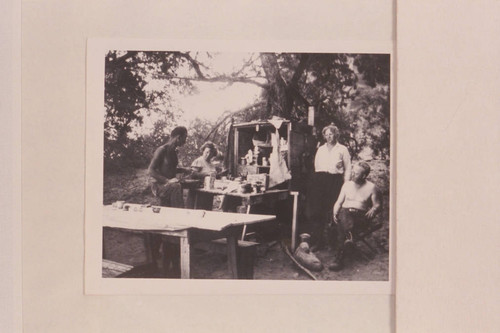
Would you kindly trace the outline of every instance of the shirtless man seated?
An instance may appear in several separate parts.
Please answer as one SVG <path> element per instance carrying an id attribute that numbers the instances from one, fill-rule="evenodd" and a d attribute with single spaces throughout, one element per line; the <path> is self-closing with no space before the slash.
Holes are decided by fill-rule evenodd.
<path id="1" fill-rule="evenodd" d="M 185 144 L 187 136 L 187 129 L 181 126 L 173 129 L 167 143 L 157 148 L 151 161 L 148 169 L 148 173 L 150 177 L 150 184 L 152 193 L 155 198 L 155 205 L 159 204 L 162 206 L 171 207 L 184 208 L 184 203 L 182 189 L 181 185 L 176 177 L 177 172 L 182 171 L 178 169 L 178 163 L 177 148 Z M 164 276 L 177 278 L 180 277 L 180 253 L 178 245 L 166 242 L 162 242 L 162 237 L 154 234 L 151 238 L 151 248 L 153 259 L 159 270 Z"/>
<path id="2" fill-rule="evenodd" d="M 167 143 L 157 148 L 151 161 L 148 170 L 150 178 L 151 189 L 154 197 L 158 198 L 161 206 L 184 208 L 184 203 L 181 186 L 176 176 L 178 169 L 178 165 L 177 148 L 185 144 L 187 136 L 187 129 L 181 126 L 173 129 L 170 138 Z"/>
<path id="3" fill-rule="evenodd" d="M 365 229 L 381 207 L 381 204 L 376 186 L 372 182 L 365 180 L 370 172 L 370 166 L 365 162 L 359 162 L 352 168 L 352 180 L 345 183 L 342 187 L 341 191 L 333 209 L 333 218 L 337 228 L 337 240 L 334 251 L 335 259 L 333 264 L 329 268 L 330 270 L 337 271 L 343 268 L 344 251 L 346 246 L 353 243 L 349 241 L 352 237 L 352 233 L 357 233 Z"/>

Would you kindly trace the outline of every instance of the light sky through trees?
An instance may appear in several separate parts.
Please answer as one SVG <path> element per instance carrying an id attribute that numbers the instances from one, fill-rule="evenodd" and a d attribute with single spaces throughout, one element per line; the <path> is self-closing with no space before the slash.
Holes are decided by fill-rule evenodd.
<path id="1" fill-rule="evenodd" d="M 262 88 L 250 83 L 240 83 L 236 82 L 231 84 L 218 82 L 191 81 L 196 90 L 191 94 L 187 94 L 176 91 L 170 92 L 172 108 L 178 115 L 178 124 L 186 126 L 196 118 L 204 120 L 215 121 L 226 111 L 236 111 L 254 103 L 262 92 Z M 258 54 L 248 53 L 215 53 L 210 57 L 206 56 L 206 53 L 198 53 L 198 60 L 207 66 L 211 73 L 223 75 L 228 75 L 237 71 L 242 67 L 245 62 L 253 56 L 255 58 L 255 64 L 260 66 L 260 60 Z M 134 127 L 134 132 L 141 133 L 149 133 L 158 119 L 158 115 L 153 114 L 148 117 L 144 117 L 143 125 Z M 157 80 L 150 78 L 146 90 L 153 90 L 159 89 L 163 84 L 162 80 Z M 180 77 L 190 77 L 192 69 L 187 68 L 181 68 L 177 71 Z M 256 73 L 248 73 L 249 76 Z"/>

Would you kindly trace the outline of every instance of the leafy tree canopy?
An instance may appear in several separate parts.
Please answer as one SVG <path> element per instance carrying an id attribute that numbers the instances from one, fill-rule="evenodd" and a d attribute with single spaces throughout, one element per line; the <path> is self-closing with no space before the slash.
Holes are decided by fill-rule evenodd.
<path id="1" fill-rule="evenodd" d="M 176 119 L 182 112 L 175 104 L 175 99 L 180 96 L 196 93 L 196 82 L 211 82 L 229 86 L 236 83 L 251 84 L 261 88 L 261 95 L 253 104 L 241 110 L 224 112 L 216 122 L 197 119 L 190 126 L 190 140 L 184 149 L 194 151 L 203 141 L 210 139 L 223 147 L 227 130 L 231 122 L 248 121 L 256 119 L 267 119 L 275 115 L 295 121 L 303 121 L 307 116 L 308 108 L 312 106 L 316 111 L 316 126 L 320 128 L 333 122 L 340 128 L 343 142 L 349 145 L 355 155 L 367 148 L 371 149 L 372 155 L 381 158 L 388 158 L 390 108 L 389 104 L 390 62 L 389 55 L 290 53 L 249 53 L 240 66 L 229 72 L 218 71 L 211 63 L 217 57 L 218 53 L 178 52 L 111 51 L 106 55 L 105 96 L 105 161 L 109 166 L 142 149 L 150 156 L 153 146 L 164 142 L 163 138 L 176 124 Z M 156 123 L 152 132 L 132 135 L 133 129 L 143 123 L 145 117 L 155 118 Z"/>

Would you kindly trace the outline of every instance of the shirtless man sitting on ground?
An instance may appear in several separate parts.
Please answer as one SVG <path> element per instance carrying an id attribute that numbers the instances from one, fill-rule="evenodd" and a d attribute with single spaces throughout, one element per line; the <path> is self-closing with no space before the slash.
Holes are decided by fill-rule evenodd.
<path id="1" fill-rule="evenodd" d="M 335 271 L 342 270 L 345 245 L 350 244 L 349 240 L 352 236 L 351 232 L 357 233 L 365 229 L 381 207 L 378 191 L 375 185 L 372 182 L 365 180 L 370 172 L 370 166 L 365 162 L 359 162 L 352 168 L 352 180 L 345 183 L 342 187 L 341 191 L 333 209 L 333 217 L 337 227 L 337 240 L 334 252 L 335 258 L 334 262 L 328 269 Z"/>

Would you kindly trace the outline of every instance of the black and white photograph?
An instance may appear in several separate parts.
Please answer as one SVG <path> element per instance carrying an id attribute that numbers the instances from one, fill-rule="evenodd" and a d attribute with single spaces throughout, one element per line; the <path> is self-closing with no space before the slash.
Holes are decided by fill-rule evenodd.
<path id="1" fill-rule="evenodd" d="M 497 332 L 500 325 L 497 285 L 500 277 L 498 206 L 500 191 L 499 45 L 498 1 L 402 1 L 393 0 L 351 1 L 257 1 L 239 0 L 205 1 L 6 1 L 2 13 L 2 100 L 2 167 L 0 332 L 252 332 Z"/>
<path id="2" fill-rule="evenodd" d="M 104 97 L 102 165 L 102 278 L 291 280 L 372 281 L 388 281 L 390 276 L 391 102 L 391 53 L 221 52 L 192 50 L 158 51 L 140 51 L 110 48 L 104 55 Z"/>

